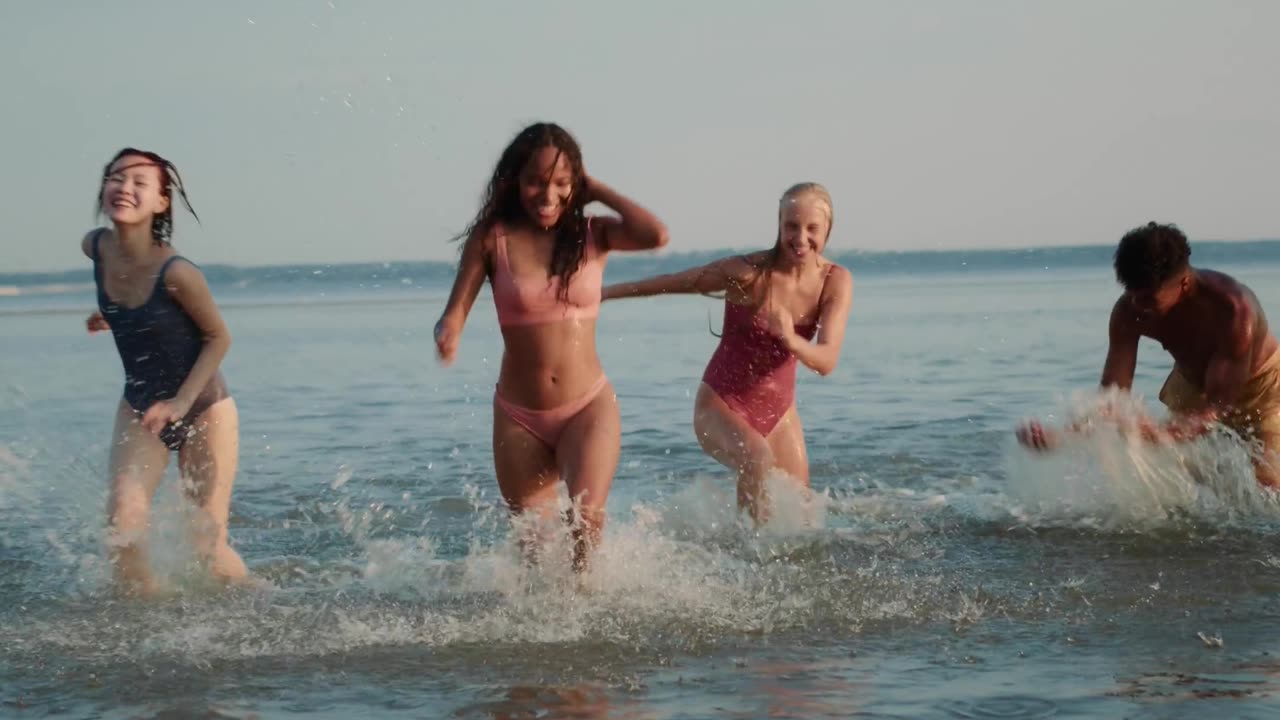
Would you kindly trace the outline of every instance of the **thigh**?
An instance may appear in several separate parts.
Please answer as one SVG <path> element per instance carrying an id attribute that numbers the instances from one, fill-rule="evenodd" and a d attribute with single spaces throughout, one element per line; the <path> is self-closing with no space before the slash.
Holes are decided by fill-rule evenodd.
<path id="1" fill-rule="evenodd" d="M 495 471 L 500 492 L 513 513 L 532 508 L 554 509 L 557 497 L 559 475 L 553 450 L 509 416 L 495 400 L 493 407 L 493 435 L 492 440 Z"/>
<path id="2" fill-rule="evenodd" d="M 136 413 L 125 401 L 121 400 L 117 409 L 111 441 L 109 460 L 110 493 L 109 498 L 109 521 L 114 526 L 139 527 L 145 525 L 151 499 L 163 477 L 169 459 L 169 450 L 160 439 L 143 428 Z"/>
<path id="3" fill-rule="evenodd" d="M 1260 457 L 1255 458 L 1254 462 L 1256 475 L 1260 484 L 1280 490 L 1280 432 L 1264 432 L 1259 435 L 1262 444 Z"/>
<path id="4" fill-rule="evenodd" d="M 729 406 L 707 384 L 701 384 L 695 401 L 694 424 L 695 434 L 702 449 L 716 461 L 736 471 L 752 467 L 770 467 L 773 462 L 772 452 L 766 440 L 748 424 L 746 420 Z"/>
<path id="5" fill-rule="evenodd" d="M 615 392 L 611 384 L 606 384 L 591 402 L 569 421 L 561 435 L 556 451 L 556 459 L 567 486 L 570 500 L 580 500 L 585 509 L 600 510 L 605 506 L 620 457 L 620 416 Z"/>
<path id="6" fill-rule="evenodd" d="M 180 467 L 188 494 L 194 503 L 211 514 L 221 524 L 225 524 L 229 511 L 230 499 L 238 467 L 239 438 L 238 409 L 233 398 L 227 397 L 215 403 L 193 420 L 193 432 L 183 445 L 179 455 Z"/>
<path id="7" fill-rule="evenodd" d="M 793 479 L 806 486 L 810 485 L 809 465 L 803 427 L 794 403 L 779 422 L 767 439 L 774 460 L 775 466 L 787 473 Z"/>

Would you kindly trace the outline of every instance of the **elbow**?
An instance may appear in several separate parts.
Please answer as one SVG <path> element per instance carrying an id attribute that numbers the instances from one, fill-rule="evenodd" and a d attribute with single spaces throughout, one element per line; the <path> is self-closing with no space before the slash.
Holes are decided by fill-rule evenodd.
<path id="1" fill-rule="evenodd" d="M 226 329 L 212 333 L 208 333 L 204 335 L 203 340 L 204 346 L 208 348 L 216 351 L 220 354 L 225 354 L 230 348 L 232 341 L 231 334 Z"/>
<path id="2" fill-rule="evenodd" d="M 837 362 L 835 361 L 817 363 L 813 368 L 814 372 L 820 376 L 825 377 L 830 376 L 835 370 L 837 366 Z"/>

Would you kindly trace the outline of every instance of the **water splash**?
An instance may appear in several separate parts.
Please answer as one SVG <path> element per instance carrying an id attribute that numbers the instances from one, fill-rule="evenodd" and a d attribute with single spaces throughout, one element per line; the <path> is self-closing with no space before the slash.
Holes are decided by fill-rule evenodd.
<path id="1" fill-rule="evenodd" d="M 1064 435 L 1062 446 L 1052 453 L 1036 454 L 1010 443 L 1005 456 L 1008 480 L 1002 504 L 1017 520 L 1033 527 L 1064 525 L 1112 530 L 1143 530 L 1193 522 L 1218 524 L 1280 519 L 1280 496 L 1258 485 L 1252 463 L 1258 450 L 1221 427 L 1191 442 L 1158 445 L 1144 442 L 1133 429 L 1149 414 L 1140 395 L 1109 391 L 1072 396 L 1066 416 L 1069 422 L 1088 426 L 1089 433 Z"/>

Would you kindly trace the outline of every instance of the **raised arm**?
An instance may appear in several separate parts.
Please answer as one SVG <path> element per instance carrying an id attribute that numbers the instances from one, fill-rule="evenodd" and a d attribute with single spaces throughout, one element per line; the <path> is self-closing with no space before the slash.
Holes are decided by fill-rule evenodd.
<path id="1" fill-rule="evenodd" d="M 753 267 L 739 256 L 720 259 L 704 265 L 678 272 L 654 276 L 639 280 L 612 284 L 605 287 L 602 294 L 603 300 L 650 296 L 664 294 L 705 294 L 729 290 L 733 287 L 742 288 L 750 284 L 756 273 Z"/>
<path id="2" fill-rule="evenodd" d="M 478 228 L 465 241 L 459 266 L 449 298 L 434 331 L 439 360 L 447 366 L 452 363 L 456 353 L 463 327 L 477 296 L 487 277 L 490 253 L 487 247 L 489 232 L 488 228 Z"/>
<path id="3" fill-rule="evenodd" d="M 599 230 L 598 239 L 603 250 L 638 251 L 658 249 L 667 245 L 669 240 L 667 228 L 653 213 L 589 175 L 586 179 L 588 200 L 602 203 L 617 212 L 620 219 L 596 218 L 592 221 Z"/>
<path id="4" fill-rule="evenodd" d="M 784 335 L 789 348 L 800 362 L 818 374 L 824 376 L 829 375 L 837 367 L 851 307 L 853 291 L 852 275 L 846 268 L 836 266 L 829 277 L 819 316 L 819 331 L 812 344 L 792 331 Z M 788 323 L 784 327 L 794 328 Z"/>

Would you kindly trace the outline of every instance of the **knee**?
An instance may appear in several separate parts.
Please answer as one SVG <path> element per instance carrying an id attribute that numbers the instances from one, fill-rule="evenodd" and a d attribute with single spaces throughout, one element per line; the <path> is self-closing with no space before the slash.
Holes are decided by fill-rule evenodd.
<path id="1" fill-rule="evenodd" d="M 743 440 L 738 447 L 739 452 L 737 458 L 740 471 L 752 475 L 763 475 L 773 468 L 775 464 L 774 456 L 767 444 L 762 441 Z"/>
<path id="2" fill-rule="evenodd" d="M 592 532 L 598 532 L 605 525 L 607 518 L 607 513 L 604 507 L 585 503 L 576 503 L 574 508 L 567 509 L 563 515 L 564 522 L 571 527 L 581 531 Z"/>
<path id="3" fill-rule="evenodd" d="M 108 521 L 113 531 L 128 532 L 137 531 L 146 525 L 150 502 L 145 493 L 134 483 L 127 481 L 122 482 L 118 481 L 112 491 L 108 504 Z"/>

